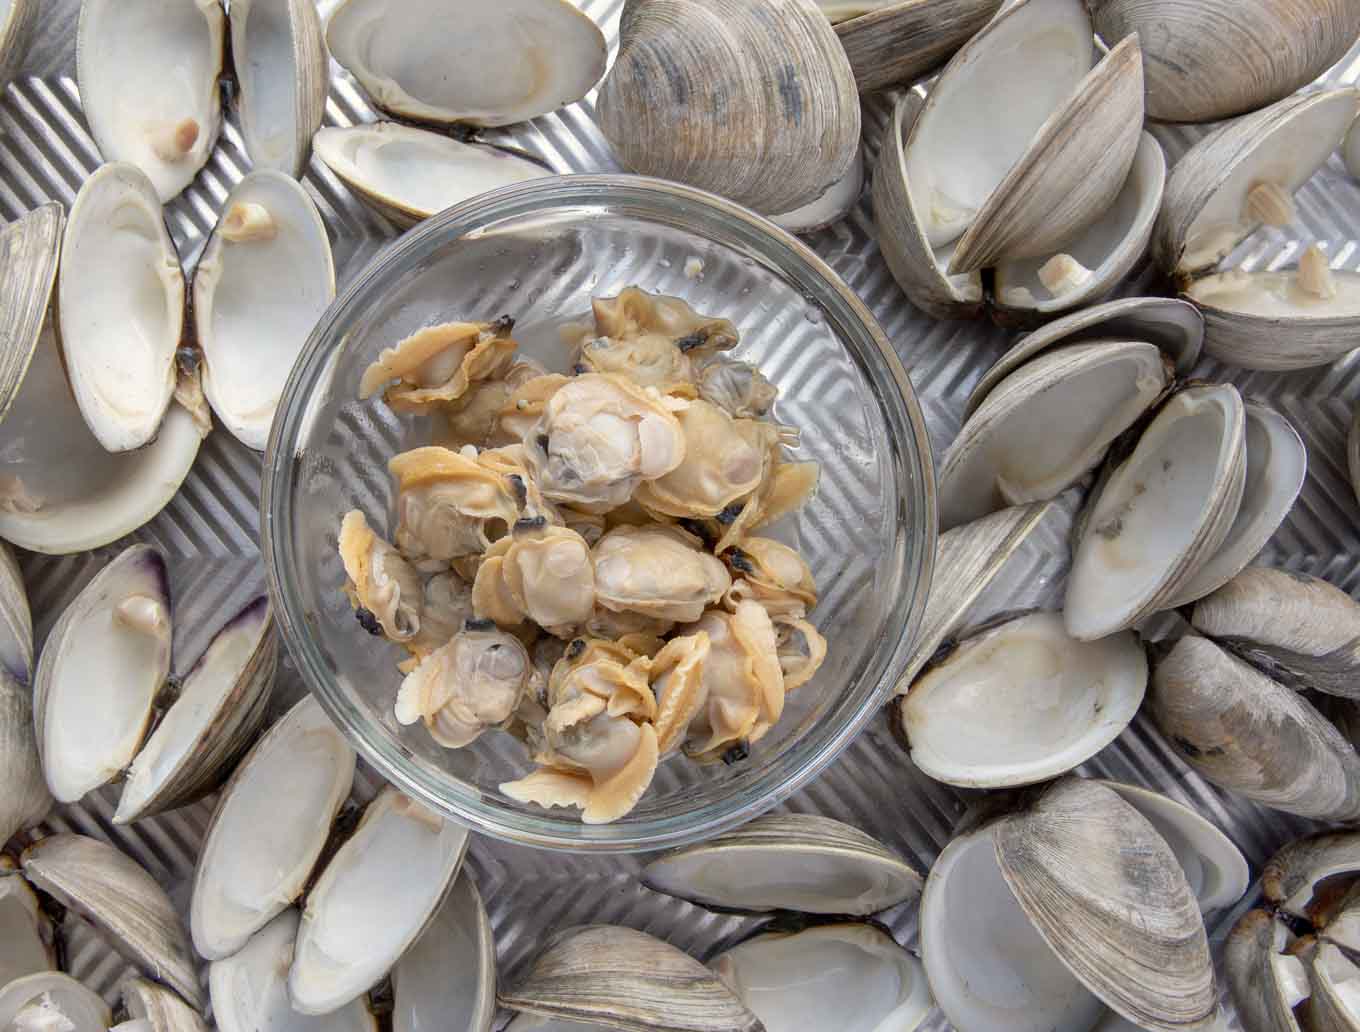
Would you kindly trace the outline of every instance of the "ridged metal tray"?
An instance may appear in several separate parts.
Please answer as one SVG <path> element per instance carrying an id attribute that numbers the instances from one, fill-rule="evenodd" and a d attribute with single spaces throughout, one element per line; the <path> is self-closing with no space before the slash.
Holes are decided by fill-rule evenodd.
<path id="1" fill-rule="evenodd" d="M 639 858 L 545 854 L 479 837 L 468 858 L 495 927 L 502 979 L 512 978 L 552 929 L 585 922 L 619 922 L 643 929 L 703 958 L 750 932 L 751 920 L 718 915 L 647 890 L 638 883 Z M 159 545 L 170 561 L 175 612 L 175 667 L 184 672 L 222 619 L 265 588 L 257 550 L 260 459 L 219 428 L 205 442 L 192 473 L 170 506 L 132 537 Z M 1229 380 L 1290 418 L 1309 447 L 1309 477 L 1293 512 L 1260 559 L 1327 578 L 1353 594 L 1360 593 L 1360 510 L 1346 478 L 1344 445 L 1352 407 L 1360 401 L 1360 365 L 1354 355 L 1330 367 L 1293 374 L 1243 373 L 1205 362 L 1196 375 Z M 45 0 L 38 37 L 21 75 L 0 102 L 0 213 L 10 220 L 47 199 L 68 204 L 100 159 L 83 120 L 73 71 L 78 0 Z M 1011 338 L 985 323 L 937 323 L 913 309 L 892 279 L 875 243 L 867 192 L 852 216 L 808 241 L 870 306 L 907 366 L 925 411 L 937 459 L 957 431 L 968 392 Z M 829 815 L 871 831 L 926 870 L 967 805 L 966 795 L 917 774 L 880 717 L 816 783 L 784 804 L 783 809 Z M 1179 761 L 1145 717 L 1081 770 L 1147 785 L 1200 809 L 1238 844 L 1256 872 L 1273 851 L 1308 825 L 1212 788 Z M 69 829 L 111 841 L 142 862 L 186 908 L 192 871 L 213 801 L 127 827 L 112 826 L 116 793 L 107 791 L 55 812 L 39 833 Z M 1234 258 L 1247 269 L 1289 265 L 1308 242 L 1321 241 L 1336 265 L 1360 269 L 1360 188 L 1335 157 L 1298 195 L 1299 223 L 1289 231 L 1263 230 L 1245 243 Z M 1071 491 L 970 614 L 969 622 L 1019 607 L 1059 606 L 1068 559 L 1067 532 L 1077 498 Z M 592 98 L 555 114 L 488 135 L 514 142 L 563 172 L 619 170 L 593 120 Z M 166 210 L 186 266 L 194 264 L 230 188 L 250 168 L 234 114 L 215 153 L 192 187 Z M 304 178 L 331 231 L 341 288 L 397 230 L 361 204 L 315 159 Z M 95 552 L 61 558 L 21 556 L 39 645 L 64 606 L 127 541 Z M 127 967 L 90 930 L 72 920 L 67 926 L 68 970 L 113 1001 Z M 336 66 L 326 124 L 347 125 L 377 117 L 352 79 Z M 869 156 L 876 154 L 890 106 L 878 97 L 865 104 L 864 141 Z M 900 942 L 916 947 L 917 913 L 912 905 L 880 916 Z M 622 0 L 584 0 L 583 8 L 614 42 Z M 1174 162 L 1205 129 L 1158 128 L 1152 129 Z M 274 703 L 280 709 L 304 689 L 285 659 Z M 1353 83 L 1360 74 L 1359 48 L 1323 78 L 1326 83 Z M 1251 896 L 1236 909 L 1209 916 L 1215 951 Z M 1144 265 L 1120 293 L 1160 292 L 1156 274 Z M 372 793 L 377 778 L 364 771 L 361 792 Z M 949 1028 L 937 1010 L 926 1028 Z M 337 0 L 319 0 L 324 17 Z"/>

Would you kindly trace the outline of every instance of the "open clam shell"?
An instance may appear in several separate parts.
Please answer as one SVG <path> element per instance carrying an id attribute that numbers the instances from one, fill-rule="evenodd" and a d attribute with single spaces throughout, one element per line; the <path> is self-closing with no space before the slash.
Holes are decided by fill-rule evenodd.
<path id="1" fill-rule="evenodd" d="M 829 818 L 805 814 L 783 814 L 761 817 L 737 830 L 696 845 L 676 849 L 648 863 L 642 873 L 643 882 L 655 890 L 705 905 L 740 911 L 793 910 L 806 913 L 867 915 L 916 897 L 921 892 L 922 876 L 897 854 L 865 832 Z"/>
<path id="2" fill-rule="evenodd" d="M 213 961 L 239 950 L 250 937 L 300 896 L 329 837 L 331 822 L 350 792 L 356 760 L 355 754 L 310 695 L 291 708 L 252 749 L 226 785 L 213 816 L 196 869 L 189 919 L 197 952 Z M 289 792 L 279 792 L 279 785 L 289 785 Z"/>
<path id="3" fill-rule="evenodd" d="M 963 787 L 988 788 L 1034 784 L 1079 766 L 1119 735 L 1132 719 L 1142 701 L 1148 678 L 1147 658 L 1135 634 L 1126 631 L 1094 642 L 1079 642 L 1066 635 L 1061 614 L 1042 611 L 1013 620 L 964 640 L 955 650 L 916 681 L 901 703 L 902 726 L 909 741 L 912 761 L 923 773 L 939 781 Z"/>
<path id="4" fill-rule="evenodd" d="M 1281 569 L 1249 567 L 1197 603 L 1191 618 L 1197 631 L 1225 644 L 1278 679 L 1288 680 L 1301 688 L 1310 688 L 1352 699 L 1360 698 L 1360 607 L 1348 594 L 1320 579 Z"/>
<path id="5" fill-rule="evenodd" d="M 944 455 L 939 476 L 940 527 L 947 530 L 984 516 L 1003 507 L 1053 499 L 1100 463 L 1110 444 L 1133 425 L 1166 393 L 1172 382 L 1172 370 L 1155 344 L 1137 341 L 1106 341 L 1062 348 L 1037 357 L 999 383 L 967 421 Z M 1055 425 L 1055 406 L 1061 406 L 1065 417 Z"/>
<path id="6" fill-rule="evenodd" d="M 1009 324 L 1030 322 L 1084 305 L 1111 292 L 1131 272 L 1146 252 L 1161 203 L 1166 176 L 1166 161 L 1161 145 L 1146 131 L 1140 137 L 1134 160 L 1123 186 L 1105 211 L 1078 233 L 1062 243 L 1059 253 L 999 263 L 994 273 L 995 320 Z"/>
<path id="7" fill-rule="evenodd" d="M 1246 478 L 1238 512 L 1224 542 L 1177 594 L 1171 604 L 1173 608 L 1204 597 L 1227 583 L 1252 561 L 1283 523 L 1302 489 L 1307 469 L 1307 451 L 1295 428 L 1281 415 L 1261 405 L 1247 403 L 1245 407 Z"/>
<path id="8" fill-rule="evenodd" d="M 1051 349 L 1093 340 L 1132 340 L 1153 342 L 1164 352 L 1179 378 L 1189 375 L 1198 361 L 1203 341 L 1203 316 L 1187 301 L 1156 297 L 1117 299 L 1074 312 L 1021 337 L 982 377 L 970 396 L 965 411 L 965 418 L 970 417 L 999 383 L 1027 362 Z"/>
<path id="9" fill-rule="evenodd" d="M 353 1001 L 382 979 L 427 927 L 454 883 L 468 846 L 469 830 L 441 817 L 388 786 L 370 803 L 355 831 L 336 852 L 308 894 L 289 975 L 289 994 L 295 1009 L 307 1014 L 328 1014 Z"/>
<path id="10" fill-rule="evenodd" d="M 1224 543 L 1240 507 L 1246 475 L 1245 409 L 1235 387 L 1223 385 L 1187 388 L 1172 396 L 1142 433 L 1133 451 L 1092 493 L 1084 520 L 1076 532 L 1064 610 L 1068 632 L 1087 641 L 1132 626 L 1147 616 L 1164 609 Z"/>
<path id="11" fill-rule="evenodd" d="M 198 1009 L 206 1002 L 197 983 L 196 963 L 177 910 L 156 879 L 134 861 L 107 843 L 75 834 L 58 834 L 43 839 L 26 850 L 22 857 L 23 872 L 31 883 L 92 924 L 108 941 L 113 948 L 146 975 L 169 986 Z"/>
<path id="12" fill-rule="evenodd" d="M 942 63 L 991 19 L 1001 5 L 1000 0 L 890 0 L 884 3 L 831 4 L 818 0 L 818 4 L 831 21 L 848 57 L 859 90 L 871 91 L 915 80 Z"/>
<path id="13" fill-rule="evenodd" d="M 19 393 L 37 349 L 57 273 L 61 241 L 65 223 L 65 211 L 59 203 L 53 202 L 37 207 L 0 231 L 0 311 L 5 333 L 0 352 L 0 420 L 4 420 Z M 6 436 L 14 431 L 12 427 L 6 427 Z"/>
<path id="14" fill-rule="evenodd" d="M 1313 80 L 1342 57 L 1360 34 L 1360 8 L 1339 0 L 1089 0 L 1096 31 L 1108 42 L 1139 32 L 1147 52 L 1148 117 L 1163 121 L 1204 123 L 1243 114 L 1283 98 Z"/>
<path id="15" fill-rule="evenodd" d="M 322 1017 L 301 1014 L 293 1009 L 288 995 L 287 976 L 294 957 L 295 943 L 300 917 L 296 909 L 289 908 L 278 914 L 229 957 L 213 961 L 209 967 L 209 986 L 215 1022 L 221 1032 L 257 1032 L 262 1028 L 274 1032 L 377 1032 L 378 1025 L 364 1000 L 357 1000 L 337 1011 Z"/>
<path id="16" fill-rule="evenodd" d="M 218 79 L 222 69 L 226 31 L 221 0 L 82 0 L 76 43 L 77 79 L 83 109 L 99 151 L 106 161 L 132 163 L 148 175 L 161 202 L 169 200 L 186 188 L 208 159 L 221 129 L 222 119 Z M 175 76 L 167 78 L 167 68 L 175 68 Z"/>
<path id="17" fill-rule="evenodd" d="M 29 687 L 14 680 L 7 672 L 0 670 L 0 785 L 5 786 L 0 798 L 0 845 L 8 841 L 14 834 L 37 824 L 44 819 L 54 804 L 44 774 L 34 727 L 32 693 Z"/>
<path id="18" fill-rule="evenodd" d="M 785 214 L 821 198 L 850 168 L 859 147 L 860 107 L 850 64 L 829 23 L 810 0 L 632 0 L 621 22 L 619 52 L 600 88 L 597 110 L 601 129 L 623 164 L 633 171 L 712 190 L 767 215 Z"/>
<path id="19" fill-rule="evenodd" d="M 178 696 L 133 761 L 113 819 L 115 824 L 124 824 L 189 804 L 215 789 L 252 740 L 264 719 L 280 650 L 267 597 L 256 598 L 222 627 L 185 677 Z"/>
<path id="20" fill-rule="evenodd" d="M 1307 1007 L 1308 1021 L 1312 1032 L 1360 1032 L 1360 968 L 1337 946 L 1331 943 L 1320 943 L 1309 963 L 1310 986 L 1312 990 Z"/>
<path id="21" fill-rule="evenodd" d="M 214 411 L 235 437 L 252 449 L 263 451 L 285 381 L 318 318 L 335 297 L 335 271 L 327 230 L 310 196 L 295 180 L 277 171 L 265 170 L 249 173 L 228 195 L 223 214 L 198 265 L 192 286 L 198 343 L 203 355 L 203 390 Z"/>
<path id="22" fill-rule="evenodd" d="M 1299 1032 L 1300 1027 L 1293 1009 L 1309 995 L 1308 979 L 1302 961 L 1284 951 L 1290 946 L 1292 938 L 1285 926 L 1265 910 L 1255 909 L 1244 914 L 1228 935 L 1224 951 L 1224 969 L 1228 986 L 1243 1026 L 1249 1032 Z"/>
<path id="23" fill-rule="evenodd" d="M 229 15 L 233 58 L 238 84 L 242 134 L 253 167 L 272 169 L 294 177 L 301 174 L 310 153 L 313 136 L 322 123 L 329 84 L 329 65 L 317 5 L 309 0 L 234 0 Z"/>
<path id="24" fill-rule="evenodd" d="M 1149 702 L 1151 716 L 1179 755 L 1210 782 L 1276 809 L 1325 820 L 1348 821 L 1360 819 L 1360 760 L 1350 742 L 1303 697 L 1265 676 L 1205 638 L 1189 633 L 1154 665 Z"/>
<path id="25" fill-rule="evenodd" d="M 1317 923 L 1323 923 L 1323 915 L 1330 906 L 1337 884 L 1352 880 L 1360 871 L 1360 832 L 1324 832 L 1295 840 L 1278 850 L 1266 864 L 1262 872 L 1262 893 L 1272 905 L 1295 917 Z"/>
<path id="26" fill-rule="evenodd" d="M 344 0 L 329 18 L 325 37 L 332 55 L 359 80 L 380 108 L 418 121 L 498 126 L 537 117 L 579 100 L 599 81 L 606 63 L 606 42 L 594 22 L 566 0 L 515 0 L 488 7 L 473 0 Z"/>
<path id="27" fill-rule="evenodd" d="M 489 145 L 458 140 L 443 134 L 391 122 L 320 129 L 315 138 L 315 154 L 370 206 L 399 225 L 410 226 L 464 200 L 499 187 L 553 174 L 551 170 L 514 152 Z"/>
<path id="28" fill-rule="evenodd" d="M 1189 149 L 1170 172 L 1152 243 L 1153 257 L 1167 274 L 1186 277 L 1209 269 L 1266 221 L 1283 225 L 1293 221 L 1292 195 L 1326 162 L 1355 118 L 1360 104 L 1360 91 L 1350 87 L 1292 96 L 1268 108 L 1217 129 Z"/>
<path id="29" fill-rule="evenodd" d="M 133 978 L 125 982 L 121 990 L 124 1008 L 129 1020 L 108 1032 L 208 1032 L 208 1027 L 201 1016 L 175 993 L 147 979 Z"/>
<path id="30" fill-rule="evenodd" d="M 394 1003 L 392 1019 L 394 1032 L 423 1032 L 434 1021 L 455 1032 L 489 1032 L 496 1012 L 496 950 L 491 927 L 477 888 L 465 869 L 460 872 L 442 906 L 418 940 L 401 957 L 392 972 Z"/>
<path id="31" fill-rule="evenodd" d="M 21 69 L 38 22 L 42 0 L 10 0 L 5 11 L 0 16 L 0 94 L 4 91 Z"/>
<path id="32" fill-rule="evenodd" d="M 66 225 L 58 283 L 59 330 L 65 365 L 77 403 L 89 428 L 107 452 L 121 452 L 140 448 L 156 435 L 168 409 L 176 383 L 176 354 L 183 332 L 185 281 L 152 181 L 138 167 L 123 162 L 102 165 L 80 188 Z"/>
<path id="33" fill-rule="evenodd" d="M 934 996 L 954 1026 L 984 1032 L 1091 1028 L 1107 1004 L 1143 1029 L 1205 1028 L 1217 1013 L 1212 963 L 1198 905 L 1173 852 L 1147 820 L 1114 792 L 1100 784 L 1069 777 L 1052 784 L 1030 807 L 952 840 L 931 869 L 921 907 L 922 954 Z"/>
<path id="34" fill-rule="evenodd" d="M 871 924 L 841 923 L 814 927 L 792 934 L 775 932 L 758 935 L 722 953 L 709 964 L 721 979 L 759 1018 L 767 1032 L 826 1032 L 845 1028 L 846 1015 L 853 1014 L 862 1028 L 898 1032 L 912 1032 L 925 1018 L 933 1005 L 922 964 L 881 930 Z M 827 972 L 838 971 L 839 977 L 827 979 Z"/>
<path id="35" fill-rule="evenodd" d="M 57 801 L 72 802 L 113 779 L 127 767 L 143 743 L 152 715 L 154 703 L 169 674 L 171 655 L 170 595 L 164 557 L 150 545 L 134 545 L 123 552 L 99 573 L 66 608 L 48 636 L 34 679 L 35 724 L 47 783 Z"/>
<path id="36" fill-rule="evenodd" d="M 908 92 L 897 98 L 887 124 L 871 186 L 876 229 L 883 257 L 895 279 L 914 305 L 937 319 L 972 318 L 981 312 L 984 300 L 980 274 L 975 272 L 956 276 L 947 273 L 954 242 L 935 247 L 926 233 L 926 212 L 918 212 L 909 180 L 904 147 L 925 103 L 917 92 Z"/>
<path id="37" fill-rule="evenodd" d="M 1051 510 L 1051 502 L 1009 508 L 945 532 L 938 537 L 932 583 L 920 626 L 902 678 L 898 681 L 898 692 L 903 694 L 921 669 L 959 625 L 973 604 L 996 578 L 1009 560 L 1025 543 Z"/>
<path id="38" fill-rule="evenodd" d="M 22 575 L 12 551 L 0 541 L 0 673 L 6 673 L 21 684 L 30 683 L 33 671 L 33 638 L 31 614 Z"/>
<path id="39" fill-rule="evenodd" d="M 665 1027 L 680 1032 L 759 1032 L 761 1023 L 711 970 L 673 946 L 634 929 L 604 925 L 592 925 L 564 930 L 551 937 L 521 983 L 500 994 L 503 1006 L 553 1019 L 566 1019 L 635 1032 Z"/>
<path id="40" fill-rule="evenodd" d="M 97 994 L 69 975 L 54 970 L 25 976 L 0 987 L 0 1028 L 59 1028 L 74 1032 L 107 1032 L 113 1018 L 108 1006 Z M 16 1021 L 22 1011 L 34 1024 L 19 1025 Z"/>
<path id="41" fill-rule="evenodd" d="M 1159 793 L 1134 785 L 1113 781 L 1101 780 L 1148 820 L 1173 851 L 1204 913 L 1236 904 L 1248 890 L 1251 880 L 1250 869 L 1240 850 L 1222 831 L 1195 810 Z"/>
<path id="42" fill-rule="evenodd" d="M 55 969 L 57 960 L 52 923 L 42 911 L 37 897 L 24 878 L 8 872 L 0 872 L 0 988 L 21 977 Z"/>

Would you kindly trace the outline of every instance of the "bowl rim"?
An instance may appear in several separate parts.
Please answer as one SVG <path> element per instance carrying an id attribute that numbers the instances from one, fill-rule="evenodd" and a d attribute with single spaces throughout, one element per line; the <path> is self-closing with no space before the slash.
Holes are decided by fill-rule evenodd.
<path id="1" fill-rule="evenodd" d="M 668 849 L 704 840 L 759 816 L 811 782 L 844 751 L 885 703 L 906 685 L 899 685 L 931 588 L 938 535 L 936 485 L 930 441 L 919 401 L 904 366 L 882 328 L 860 298 L 825 261 L 800 240 L 751 210 L 709 192 L 674 182 L 635 175 L 591 173 L 545 177 L 503 187 L 460 202 L 403 233 L 371 257 L 317 321 L 293 365 L 281 396 L 264 455 L 260 503 L 261 553 L 274 612 L 283 640 L 306 686 L 356 751 L 387 781 L 406 794 L 479 833 L 533 848 L 576 853 L 624 853 Z M 295 442 L 310 408 L 300 391 L 313 385 L 327 363 L 324 348 L 339 337 L 339 319 L 378 275 L 439 236 L 450 242 L 498 221 L 528 213 L 514 205 L 541 200 L 540 209 L 617 202 L 621 197 L 644 206 L 698 206 L 740 225 L 807 268 L 848 308 L 875 347 L 902 406 L 911 449 L 919 460 L 912 511 L 922 529 L 915 582 L 901 585 L 911 596 L 896 645 L 886 652 L 877 685 L 817 750 L 758 797 L 742 801 L 737 791 L 704 809 L 630 824 L 590 825 L 526 816 L 487 799 L 474 785 L 465 794 L 437 784 L 402 751 L 370 733 L 369 724 L 325 670 L 302 606 L 286 588 L 285 546 L 276 547 L 280 508 L 288 510 Z"/>

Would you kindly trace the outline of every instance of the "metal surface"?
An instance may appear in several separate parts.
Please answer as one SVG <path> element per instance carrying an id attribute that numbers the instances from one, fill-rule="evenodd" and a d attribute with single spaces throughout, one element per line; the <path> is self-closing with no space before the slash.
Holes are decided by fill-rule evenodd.
<path id="1" fill-rule="evenodd" d="M 636 879 L 639 860 L 540 853 L 480 838 L 468 860 L 495 925 L 503 978 L 513 976 L 551 929 L 585 921 L 630 923 L 705 958 L 754 926 L 745 919 L 716 915 L 643 889 Z M 185 671 L 220 622 L 264 586 L 258 560 L 257 509 L 260 459 L 219 428 L 208 439 L 186 484 L 168 508 L 134 538 L 159 544 L 170 559 L 176 614 L 176 669 Z M 1262 555 L 1262 560 L 1325 577 L 1354 594 L 1360 589 L 1360 512 L 1345 475 L 1344 441 L 1352 407 L 1360 398 L 1360 368 L 1354 355 L 1331 367 L 1292 374 L 1232 373 L 1208 362 L 1197 373 L 1228 379 L 1289 417 L 1309 447 L 1309 478 L 1292 515 Z M 11 219 L 46 199 L 68 203 L 100 160 L 82 120 L 74 76 L 75 0 L 45 0 L 37 40 L 23 71 L 0 104 L 0 213 Z M 937 457 L 958 429 L 968 391 L 1010 338 L 985 324 L 937 323 L 913 310 L 894 283 L 874 244 L 867 193 L 851 218 L 809 240 L 871 307 L 907 365 L 924 407 Z M 944 845 L 966 802 L 961 794 L 915 773 L 880 717 L 821 779 L 787 803 L 785 809 L 829 814 L 873 832 L 926 869 Z M 1195 806 L 1236 840 L 1257 873 L 1269 854 L 1306 824 L 1210 788 L 1175 757 L 1145 718 L 1141 719 L 1083 769 L 1087 773 L 1143 783 Z M 1323 242 L 1336 267 L 1360 268 L 1360 189 L 1335 158 L 1299 195 L 1300 222 L 1289 231 L 1264 230 L 1241 247 L 1241 264 L 1254 269 L 1289 265 L 1309 241 Z M 207 803 L 121 829 L 110 824 L 117 792 L 108 791 L 57 812 L 43 830 L 72 830 L 112 840 L 146 865 L 185 904 L 192 868 L 211 808 Z M 1076 497 L 1073 491 L 975 608 L 974 619 L 1021 606 L 1059 605 L 1067 560 L 1066 532 Z M 189 191 L 167 208 L 173 233 L 188 264 L 193 264 L 229 188 L 249 166 L 233 116 L 212 159 Z M 589 101 L 497 134 L 540 156 L 560 171 L 617 169 L 594 124 Z M 314 159 L 305 180 L 330 228 L 342 286 L 396 230 L 359 203 Z M 118 549 L 64 558 L 22 557 L 39 643 L 69 600 Z M 111 999 L 125 965 L 87 929 L 70 927 L 70 971 Z M 346 125 L 375 117 L 359 89 L 338 68 L 327 111 L 327 124 Z M 916 909 L 905 906 L 882 916 L 903 944 L 916 945 Z M 879 98 L 865 104 L 866 147 L 876 151 L 889 106 Z M 587 0 L 583 7 L 614 39 L 621 4 L 615 0 Z M 1156 133 L 1173 162 L 1203 130 L 1157 128 Z M 1353 82 L 1360 70 L 1355 52 L 1325 78 L 1332 83 Z M 1210 917 L 1210 934 L 1218 944 L 1242 907 Z M 1155 291 L 1155 276 L 1144 266 L 1121 293 Z M 300 689 L 286 662 L 278 686 L 280 705 Z M 928 1028 L 948 1027 L 937 1013 Z"/>

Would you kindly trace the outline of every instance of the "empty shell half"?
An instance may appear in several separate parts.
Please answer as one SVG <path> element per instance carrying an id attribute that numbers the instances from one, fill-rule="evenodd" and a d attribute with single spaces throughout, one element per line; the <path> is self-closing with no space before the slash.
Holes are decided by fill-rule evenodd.
<path id="1" fill-rule="evenodd" d="M 11 0 L 0 14 L 0 94 L 4 91 L 21 69 L 38 23 L 42 0 Z"/>
<path id="2" fill-rule="evenodd" d="M 392 973 L 394 1003 L 392 1020 L 394 1032 L 423 1032 L 434 1021 L 454 1032 L 489 1032 L 496 1012 L 496 952 L 491 928 L 482 900 L 469 874 L 463 868 L 429 926 L 399 960 Z"/>
<path id="3" fill-rule="evenodd" d="M 0 673 L 7 673 L 14 680 L 26 685 L 31 681 L 33 670 L 33 634 L 31 612 L 21 571 L 13 553 L 4 543 L 0 541 Z"/>
<path id="4" fill-rule="evenodd" d="M 218 80 L 222 69 L 226 31 L 222 0 L 82 0 L 76 43 L 77 79 L 83 110 L 101 155 L 106 161 L 131 163 L 147 173 L 161 202 L 170 200 L 186 188 L 206 162 L 220 133 L 222 118 Z"/>
<path id="5" fill-rule="evenodd" d="M 61 203 L 51 202 L 33 209 L 0 231 L 0 317 L 4 332 L 0 342 L 0 420 L 4 419 L 19 394 L 38 345 L 57 273 L 61 241 L 65 223 L 65 213 Z M 7 426 L 6 436 L 14 431 Z M 6 488 L 4 498 L 12 493 Z M 7 450 L 0 455 L 8 459 Z M 0 499 L 0 510 L 6 503 Z"/>
<path id="6" fill-rule="evenodd" d="M 234 0 L 229 14 L 233 61 L 238 85 L 242 133 L 248 154 L 255 168 L 269 168 L 295 177 L 301 174 L 310 153 L 313 137 L 322 122 L 329 83 L 329 65 L 317 5 L 309 0 Z"/>
<path id="7" fill-rule="evenodd" d="M 0 1027 L 17 1030 L 40 1029 L 63 1029 L 67 1032 L 107 1032 L 113 1019 L 109 1007 L 97 994 L 69 975 L 55 971 L 27 975 L 0 987 Z"/>
<path id="8" fill-rule="evenodd" d="M 203 354 L 203 391 L 219 419 L 247 447 L 263 451 L 284 384 L 315 323 L 335 296 L 335 271 L 326 227 L 307 191 L 289 176 L 268 169 L 249 174 L 229 193 L 222 216 L 197 267 L 192 290 L 198 342 Z"/>
<path id="9" fill-rule="evenodd" d="M 195 876 L 189 915 L 194 944 L 200 955 L 213 961 L 230 955 L 301 895 L 330 835 L 331 821 L 350 792 L 356 761 L 355 754 L 310 695 L 290 709 L 252 749 L 223 790 L 203 844 Z M 289 785 L 289 792 L 279 792 L 279 785 Z"/>
<path id="10" fill-rule="evenodd" d="M 911 760 L 924 774 L 946 783 L 975 789 L 1038 783 L 1075 768 L 1110 743 L 1129 724 L 1142 701 L 1148 678 L 1147 659 L 1135 634 L 1126 631 L 1091 642 L 1081 642 L 1067 636 L 1060 613 L 1040 612 L 1015 619 L 964 640 L 953 652 L 918 679 L 901 702 L 901 724 L 910 744 Z"/>
<path id="11" fill-rule="evenodd" d="M 23 976 L 56 969 L 57 960 L 53 924 L 40 907 L 38 898 L 25 879 L 10 872 L 0 872 L 0 988 Z"/>
<path id="12" fill-rule="evenodd" d="M 325 127 L 315 135 L 316 155 L 370 206 L 399 225 L 408 226 L 470 198 L 503 186 L 553 174 L 550 169 L 513 151 L 475 142 L 466 142 L 438 133 L 390 121 L 346 127 Z"/>
<path id="13" fill-rule="evenodd" d="M 81 186 L 67 222 L 58 285 L 59 330 L 65 364 L 76 400 L 91 431 L 108 452 L 137 449 L 155 437 L 170 404 L 176 383 L 176 353 L 182 337 L 185 296 L 185 279 L 152 182 L 139 167 L 123 162 L 104 165 Z"/>
<path id="14" fill-rule="evenodd" d="M 34 727 L 31 689 L 0 669 L 0 783 L 6 787 L 0 802 L 0 841 L 5 843 L 14 835 L 41 822 L 52 808 L 54 801 L 45 779 Z"/>
<path id="15" fill-rule="evenodd" d="M 1299 1032 L 1300 1027 L 1294 1011 L 1310 994 L 1308 975 L 1301 959 L 1290 952 L 1295 940 L 1284 924 L 1265 909 L 1255 909 L 1245 913 L 1228 935 L 1223 953 L 1226 982 L 1244 1028 L 1253 1032 Z"/>
<path id="16" fill-rule="evenodd" d="M 418 121 L 498 126 L 538 117 L 581 99 L 599 80 L 605 69 L 606 43 L 592 20 L 566 0 L 515 0 L 489 5 L 473 0 L 344 0 L 331 16 L 325 33 L 331 54 L 358 79 L 380 108 Z"/>
<path id="17" fill-rule="evenodd" d="M 679 848 L 652 861 L 643 869 L 643 882 L 653 889 L 708 906 L 745 911 L 793 910 L 808 913 L 867 915 L 916 897 L 921 891 L 921 876 L 903 859 L 864 831 L 828 818 L 806 814 L 782 814 L 759 818 L 743 827 L 694 846 Z"/>

